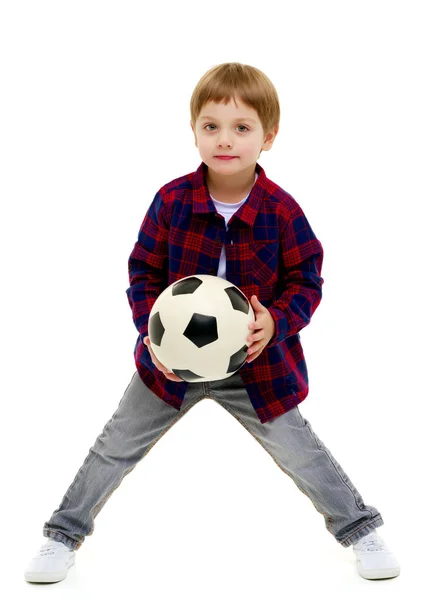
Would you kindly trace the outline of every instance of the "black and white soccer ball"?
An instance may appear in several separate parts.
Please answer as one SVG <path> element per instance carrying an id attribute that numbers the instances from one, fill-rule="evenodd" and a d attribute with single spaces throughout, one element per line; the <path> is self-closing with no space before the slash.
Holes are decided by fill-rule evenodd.
<path id="1" fill-rule="evenodd" d="M 213 381 L 227 378 L 241 368 L 246 361 L 249 344 L 246 340 L 250 332 L 248 324 L 256 319 L 250 302 L 239 288 L 225 279 L 217 276 L 199 274 L 182 278 L 166 288 L 156 300 L 149 315 L 148 330 L 152 351 L 161 363 L 184 381 L 191 382 Z"/>

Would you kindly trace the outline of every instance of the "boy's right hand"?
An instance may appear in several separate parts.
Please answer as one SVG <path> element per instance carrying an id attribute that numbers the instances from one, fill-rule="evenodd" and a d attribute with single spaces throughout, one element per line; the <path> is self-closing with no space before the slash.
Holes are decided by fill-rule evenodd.
<path id="1" fill-rule="evenodd" d="M 183 380 L 174 374 L 161 363 L 158 360 L 151 349 L 150 340 L 147 335 L 143 340 L 144 344 L 148 347 L 152 360 L 156 367 L 162 372 L 163 372 L 166 378 L 172 381 L 181 382 Z"/>

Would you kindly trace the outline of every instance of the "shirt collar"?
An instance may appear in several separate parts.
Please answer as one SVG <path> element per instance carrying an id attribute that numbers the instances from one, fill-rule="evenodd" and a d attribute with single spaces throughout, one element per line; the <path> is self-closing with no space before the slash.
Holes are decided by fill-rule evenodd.
<path id="1" fill-rule="evenodd" d="M 257 162 L 255 168 L 258 175 L 257 179 L 254 184 L 246 201 L 237 211 L 234 216 L 238 217 L 250 226 L 253 226 L 255 219 L 265 195 L 267 180 L 264 169 Z M 192 207 L 193 213 L 204 213 L 217 212 L 213 202 L 210 196 L 206 181 L 206 176 L 208 169 L 207 165 L 202 161 L 200 165 L 193 175 L 192 190 Z"/>

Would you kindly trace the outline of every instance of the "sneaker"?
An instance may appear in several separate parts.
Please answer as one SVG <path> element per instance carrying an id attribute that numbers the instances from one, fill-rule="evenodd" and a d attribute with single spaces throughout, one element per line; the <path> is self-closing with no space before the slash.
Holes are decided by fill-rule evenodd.
<path id="1" fill-rule="evenodd" d="M 357 570 L 360 575 L 367 579 L 380 579 L 396 577 L 400 574 L 400 566 L 395 556 L 388 548 L 383 540 L 376 531 L 374 531 L 359 539 L 357 543 L 353 544 L 353 551 L 355 552 L 357 561 Z"/>
<path id="2" fill-rule="evenodd" d="M 50 539 L 47 543 L 43 544 L 34 558 L 29 563 L 24 573 L 25 580 L 28 582 L 47 583 L 58 582 L 62 580 L 66 577 L 68 570 L 75 562 L 75 551 L 69 548 L 61 542 Z"/>

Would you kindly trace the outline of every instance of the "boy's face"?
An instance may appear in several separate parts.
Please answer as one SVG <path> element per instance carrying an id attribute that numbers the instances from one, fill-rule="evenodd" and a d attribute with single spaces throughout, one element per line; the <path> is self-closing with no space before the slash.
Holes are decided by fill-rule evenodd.
<path id="1" fill-rule="evenodd" d="M 227 105 L 210 101 L 203 106 L 196 122 L 195 128 L 191 125 L 195 138 L 195 144 L 198 149 L 203 162 L 216 173 L 226 175 L 232 175 L 255 166 L 261 150 L 270 150 L 279 127 L 264 136 L 262 124 L 255 109 L 245 104 L 237 97 L 235 103 L 232 99 Z M 216 158 L 217 154 L 237 157 L 230 160 L 223 160 Z"/>

